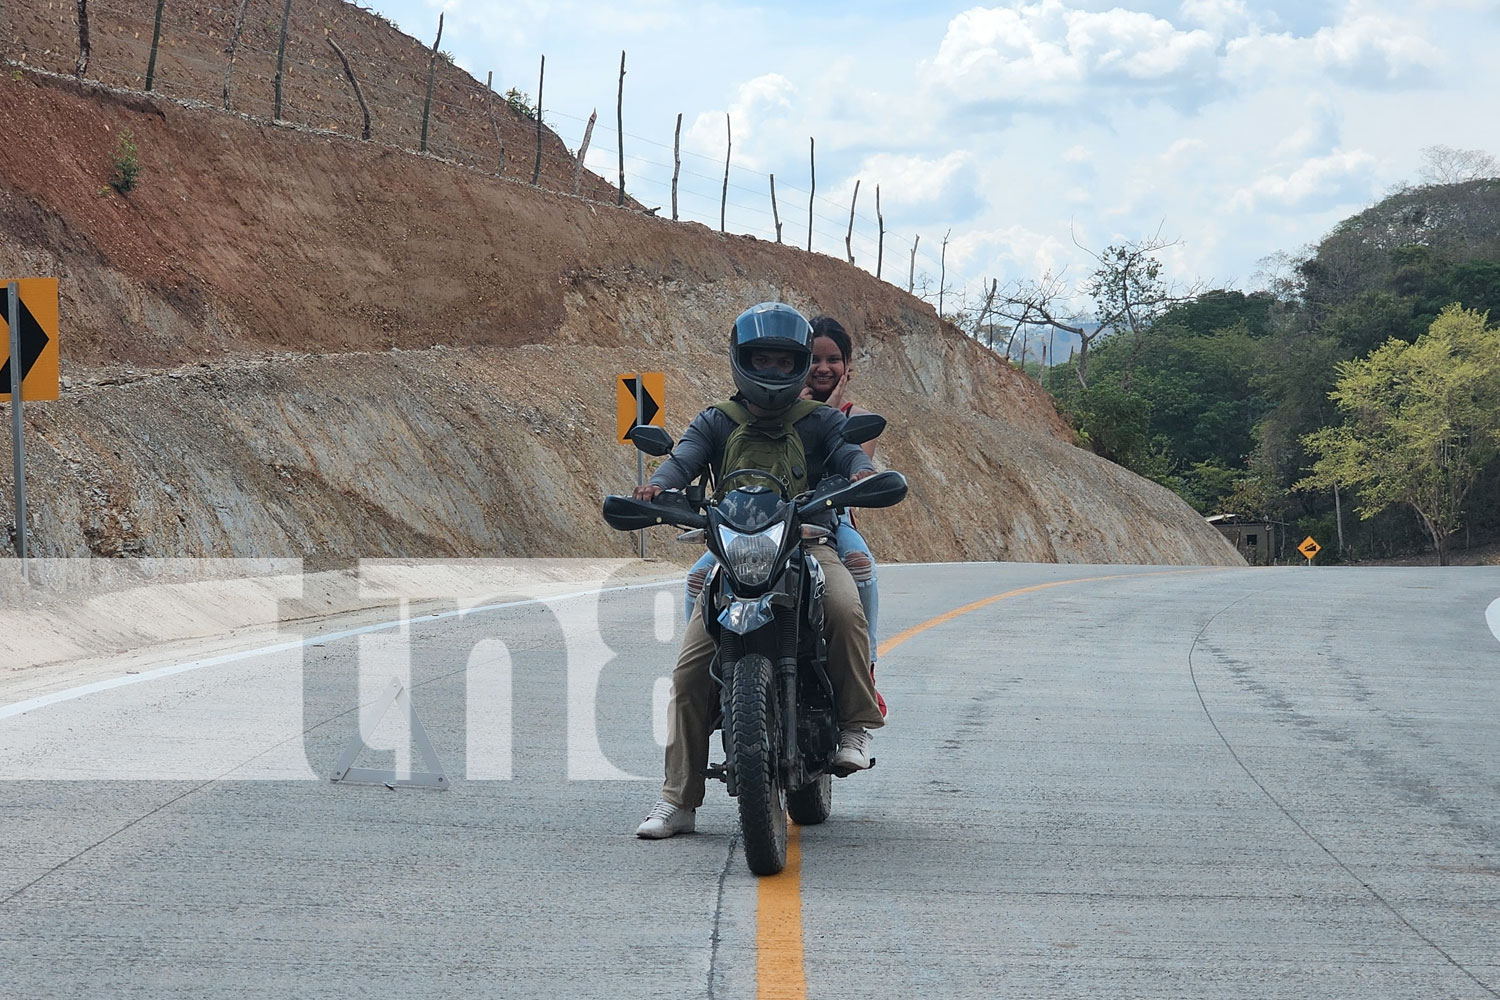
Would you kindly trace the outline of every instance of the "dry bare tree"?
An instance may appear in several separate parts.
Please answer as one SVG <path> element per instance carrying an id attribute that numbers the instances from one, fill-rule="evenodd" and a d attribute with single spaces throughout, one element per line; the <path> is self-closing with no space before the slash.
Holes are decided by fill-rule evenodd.
<path id="1" fill-rule="evenodd" d="M 1129 335 L 1133 342 L 1125 366 L 1124 385 L 1128 390 L 1132 367 L 1147 329 L 1171 307 L 1196 297 L 1202 289 L 1196 284 L 1186 288 L 1169 287 L 1162 279 L 1158 254 L 1178 241 L 1162 240 L 1159 229 L 1151 238 L 1111 245 L 1098 253 L 1076 244 L 1093 258 L 1097 267 L 1076 287 L 1049 272 L 1040 279 L 1018 279 L 1004 290 L 995 313 L 1016 326 L 1011 338 L 1031 327 L 1048 327 L 1071 334 L 1079 339 L 1076 376 L 1081 387 L 1087 389 L 1087 359 L 1089 347 L 1102 336 Z M 1083 300 L 1092 301 L 1092 316 L 1085 315 Z"/>
<path id="2" fill-rule="evenodd" d="M 1500 177 L 1500 159 L 1482 150 L 1462 150 L 1443 145 L 1434 145 L 1421 149 L 1425 162 L 1418 176 L 1426 184 L 1452 184 Z"/>

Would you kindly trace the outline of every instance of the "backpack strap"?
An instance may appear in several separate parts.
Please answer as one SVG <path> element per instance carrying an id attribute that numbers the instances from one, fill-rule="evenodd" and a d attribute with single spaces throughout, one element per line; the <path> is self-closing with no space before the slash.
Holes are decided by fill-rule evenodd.
<path id="1" fill-rule="evenodd" d="M 817 400 L 799 399 L 779 417 L 783 427 L 789 428 L 810 414 L 826 404 Z M 711 407 L 727 414 L 738 426 L 744 426 L 759 419 L 744 405 L 734 400 L 727 400 L 714 403 Z"/>
<path id="2" fill-rule="evenodd" d="M 712 407 L 727 415 L 739 426 L 743 426 L 751 422 L 754 418 L 745 405 L 733 400 L 727 400 L 714 403 Z"/>

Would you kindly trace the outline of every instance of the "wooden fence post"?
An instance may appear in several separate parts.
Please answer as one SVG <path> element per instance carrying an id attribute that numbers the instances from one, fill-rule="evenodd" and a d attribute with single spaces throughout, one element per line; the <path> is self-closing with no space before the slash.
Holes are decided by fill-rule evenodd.
<path id="1" fill-rule="evenodd" d="M 855 209 L 861 180 L 857 179 L 851 202 L 851 206 L 848 230 L 846 234 L 846 255 L 849 263 L 853 264 L 855 260 L 852 250 L 852 232 L 855 215 Z"/>
<path id="2" fill-rule="evenodd" d="M 883 216 L 881 211 L 880 192 L 880 187 L 877 183 L 876 190 L 876 197 L 877 217 L 879 232 L 877 256 L 877 267 L 876 276 L 878 281 L 880 279 L 883 261 L 883 241 L 884 233 Z"/>
<path id="3" fill-rule="evenodd" d="M 909 294 L 914 292 L 914 262 L 920 240 L 920 233 L 915 237 L 911 252 L 908 289 Z"/>
<path id="4" fill-rule="evenodd" d="M 625 179 L 623 145 L 623 84 L 625 73 L 626 52 L 622 49 L 620 64 L 617 100 L 617 139 L 619 180 L 617 194 L 617 206 L 623 206 L 625 197 Z"/>
<path id="5" fill-rule="evenodd" d="M 682 120 L 682 113 L 678 113 L 674 138 L 674 167 L 671 190 L 672 212 L 672 221 L 678 221 L 678 205 L 677 196 L 680 167 L 680 136 Z"/>
<path id="6" fill-rule="evenodd" d="M 777 209 L 774 181 L 774 172 L 770 176 L 770 186 L 771 202 L 776 233 L 776 240 L 779 245 L 782 241 L 782 224 L 779 219 L 779 213 Z"/>
<path id="7" fill-rule="evenodd" d="M 420 145 L 420 151 L 426 153 L 428 148 L 429 122 L 435 76 L 435 70 L 443 28 L 444 14 L 440 12 L 437 34 L 431 51 L 422 122 Z"/>
<path id="8" fill-rule="evenodd" d="M 362 139 L 368 141 L 371 136 L 371 118 L 368 106 L 363 96 L 362 91 L 354 74 L 350 63 L 345 53 L 331 36 L 327 36 L 326 40 L 341 61 L 346 77 L 351 84 L 362 112 L 363 122 Z"/>
<path id="9" fill-rule="evenodd" d="M 158 0 L 156 8 L 154 25 L 144 89 L 149 92 L 153 89 L 155 72 L 161 28 L 165 0 Z M 279 86 L 279 73 L 278 75 L 278 88 Z M 291 0 L 287 0 L 289 6 Z"/>
<path id="10" fill-rule="evenodd" d="M 540 65 L 538 90 L 536 108 L 536 143 L 534 169 L 531 183 L 536 186 L 539 182 L 542 159 L 542 95 L 545 71 L 545 55 L 542 55 Z"/>
<path id="11" fill-rule="evenodd" d="M 727 190 L 730 170 L 730 154 L 732 150 L 732 137 L 730 115 L 726 111 L 726 137 L 727 141 L 726 152 L 726 162 L 721 200 L 721 234 L 726 231 Z"/>
<path id="12" fill-rule="evenodd" d="M 81 79 L 86 74 L 90 51 L 89 27 L 87 5 L 87 0 L 77 0 L 77 6 L 79 37 L 79 56 L 75 66 L 75 76 Z"/>
<path id="13" fill-rule="evenodd" d="M 497 175 L 503 176 L 505 156 L 505 146 L 499 131 L 494 112 L 494 95 L 492 83 L 494 71 L 490 70 L 487 77 L 487 95 L 489 122 L 499 149 Z"/>
<path id="14" fill-rule="evenodd" d="M 230 110 L 231 102 L 231 79 L 237 47 L 243 30 L 244 21 L 248 0 L 240 0 L 238 7 L 234 26 L 230 40 L 224 51 L 227 57 L 224 79 L 223 92 L 223 107 L 226 111 Z"/>
<path id="15" fill-rule="evenodd" d="M 581 175 L 584 168 L 584 160 L 591 141 L 591 136 L 597 117 L 597 108 L 591 111 L 575 163 L 575 171 L 573 185 L 573 191 L 575 195 L 579 194 L 581 182 Z"/>
<path id="16" fill-rule="evenodd" d="M 292 0 L 285 0 L 283 15 L 281 21 L 276 73 L 274 83 L 274 99 L 273 120 L 280 120 L 282 106 L 284 61 L 287 30 L 292 4 Z"/>
<path id="17" fill-rule="evenodd" d="M 945 268 L 946 250 L 951 232 L 951 228 L 945 233 L 940 258 L 940 273 L 938 307 L 938 313 L 940 320 L 943 314 L 942 310 L 943 306 L 945 286 Z"/>
<path id="18" fill-rule="evenodd" d="M 815 176 L 815 143 L 813 137 L 810 137 L 810 181 L 809 204 L 809 218 L 807 248 L 809 253 L 812 249 L 813 229 L 813 204 L 816 185 Z"/>

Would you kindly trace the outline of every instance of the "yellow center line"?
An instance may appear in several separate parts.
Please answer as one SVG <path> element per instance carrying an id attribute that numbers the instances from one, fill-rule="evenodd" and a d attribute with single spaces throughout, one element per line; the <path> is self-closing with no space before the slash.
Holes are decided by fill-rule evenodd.
<path id="1" fill-rule="evenodd" d="M 805 981 L 800 880 L 800 827 L 788 822 L 786 865 L 778 875 L 759 878 L 758 884 L 757 939 L 757 979 L 759 1000 L 805 1000 L 807 994 Z"/>
<path id="2" fill-rule="evenodd" d="M 800 896 L 800 828 L 789 821 L 786 865 L 781 874 L 759 878 L 758 884 L 757 931 L 757 1000 L 807 1000 L 802 923 L 802 902 Z M 1219 568 L 1196 568 L 1183 570 L 1145 573 L 1116 574 L 1061 580 L 1020 588 L 980 599 L 943 613 L 900 632 L 879 644 L 878 655 L 883 656 L 917 635 L 961 616 L 1005 599 L 1064 585 L 1137 578 L 1144 576 L 1164 576 L 1215 571 Z"/>

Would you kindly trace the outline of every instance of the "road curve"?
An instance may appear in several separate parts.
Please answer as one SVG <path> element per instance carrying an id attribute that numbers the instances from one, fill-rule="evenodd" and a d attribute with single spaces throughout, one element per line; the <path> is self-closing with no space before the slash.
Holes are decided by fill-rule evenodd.
<path id="1" fill-rule="evenodd" d="M 26 698 L 0 687 L 0 996 L 739 997 L 1500 997 L 1500 650 L 1500 571 L 1489 569 L 1188 569 L 972 564 L 882 567 L 880 687 L 893 708 L 872 772 L 837 782 L 833 819 L 798 832 L 799 863 L 789 880 L 757 883 L 738 852 L 732 802 L 714 785 L 694 835 L 651 844 L 630 836 L 660 780 L 660 705 L 680 622 L 672 584 L 422 618 L 385 630 L 306 622 L 274 652 L 238 656 L 5 714 Z M 420 742 L 379 709 L 391 675 L 402 679 L 449 790 L 332 783 L 327 776 L 365 724 L 361 767 L 424 771 Z"/>

